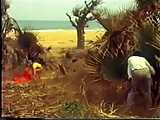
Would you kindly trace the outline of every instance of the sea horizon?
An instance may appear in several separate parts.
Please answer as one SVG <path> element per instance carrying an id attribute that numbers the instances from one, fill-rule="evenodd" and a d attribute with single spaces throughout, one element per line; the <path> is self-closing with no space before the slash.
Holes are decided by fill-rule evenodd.
<path id="1" fill-rule="evenodd" d="M 22 30 L 41 31 L 39 32 L 48 31 L 56 31 L 71 30 L 76 30 L 75 27 L 72 26 L 70 22 L 71 21 L 62 21 L 58 20 L 60 21 L 52 20 L 53 21 L 49 20 L 16 20 L 18 24 Z M 89 31 L 92 30 L 90 31 L 95 30 L 104 30 L 104 29 L 99 23 L 95 21 L 91 21 L 90 23 L 89 21 L 87 25 L 90 27 L 85 27 L 85 30 Z"/>

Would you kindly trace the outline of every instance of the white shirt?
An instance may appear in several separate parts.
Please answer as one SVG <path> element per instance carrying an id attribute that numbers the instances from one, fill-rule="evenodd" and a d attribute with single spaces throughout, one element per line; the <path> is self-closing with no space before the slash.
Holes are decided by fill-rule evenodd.
<path id="1" fill-rule="evenodd" d="M 128 69 L 127 67 L 128 77 L 131 78 L 132 78 L 132 73 L 131 75 L 132 72 L 130 71 L 145 69 L 149 69 L 152 75 L 156 74 L 155 73 L 155 70 L 154 69 L 144 57 L 135 56 L 131 56 L 130 58 L 129 56 L 128 63 Z"/>

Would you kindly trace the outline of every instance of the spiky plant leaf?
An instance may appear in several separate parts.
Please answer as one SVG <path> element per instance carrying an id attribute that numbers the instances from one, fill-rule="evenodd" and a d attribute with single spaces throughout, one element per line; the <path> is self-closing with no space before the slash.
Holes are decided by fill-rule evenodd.
<path id="1" fill-rule="evenodd" d="M 146 42 L 146 44 L 151 46 L 157 50 L 160 51 L 160 35 L 157 35 L 156 38 L 156 42 L 152 43 L 150 43 Z"/>
<path id="2" fill-rule="evenodd" d="M 96 71 L 98 76 L 99 73 L 99 78 L 101 75 L 103 79 L 110 80 L 118 80 L 122 79 L 126 77 L 127 62 L 126 62 L 128 57 L 135 51 L 136 51 L 136 46 L 138 45 L 138 41 L 136 37 L 135 27 L 135 25 L 136 27 L 134 18 L 129 15 L 131 14 L 127 14 L 126 16 L 125 12 L 124 12 L 120 14 L 118 13 L 113 15 L 109 13 L 107 18 L 96 17 L 100 22 L 105 21 L 101 24 L 107 28 L 107 33 L 106 31 L 105 35 L 101 38 L 105 40 L 104 41 L 102 45 L 101 43 L 98 49 L 100 49 L 99 55 L 95 56 L 93 55 L 99 50 L 94 50 L 88 55 L 93 56 L 90 60 L 86 62 L 90 67 L 91 65 L 93 70 L 93 68 L 95 69 L 91 72 Z M 98 57 L 100 58 L 95 58 Z"/>
<path id="3" fill-rule="evenodd" d="M 111 80 L 117 80 L 117 81 L 126 77 L 127 73 L 126 75 L 127 65 L 125 61 L 124 63 L 124 58 L 118 59 L 120 58 L 107 58 L 107 57 L 103 60 L 102 67 L 102 73 L 104 76 L 105 77 Z"/>
<path id="4" fill-rule="evenodd" d="M 45 58 L 43 58 L 39 55 L 43 55 L 41 54 L 45 53 L 44 49 L 41 45 L 36 42 L 38 42 L 38 38 L 39 38 L 38 34 L 33 32 L 24 31 L 24 33 L 20 34 L 18 37 L 18 42 L 20 46 L 23 50 L 26 56 L 26 61 L 31 60 L 34 62 L 37 62 L 43 65 L 46 63 L 44 59 Z"/>
<path id="5" fill-rule="evenodd" d="M 93 14 L 93 15 L 98 21 L 107 31 L 107 32 L 111 32 L 115 30 L 113 29 L 116 29 L 115 25 L 116 27 L 121 19 L 122 20 L 124 14 L 120 12 L 118 14 L 114 14 L 113 11 L 111 11 L 107 9 L 100 9 L 91 13 Z"/>
<path id="6" fill-rule="evenodd" d="M 34 45 L 38 42 L 37 38 L 35 34 L 31 32 L 24 31 L 24 33 L 19 35 L 18 38 L 18 42 L 22 48 L 27 49 L 28 51 L 29 47 L 31 47 L 33 45 Z"/>
<path id="7" fill-rule="evenodd" d="M 125 57 L 120 57 L 122 58 L 117 57 L 113 58 L 109 56 L 104 56 L 104 53 L 101 51 L 98 52 L 98 48 L 94 50 L 93 50 L 88 53 L 89 57 L 86 62 L 86 68 L 91 75 L 92 76 L 96 78 L 96 79 L 100 78 L 98 79 L 110 80 L 117 81 L 126 77 L 126 70 L 127 66 L 125 65 L 127 65 L 125 61 Z"/>
<path id="8" fill-rule="evenodd" d="M 101 75 L 103 79 L 108 80 L 118 80 L 122 79 L 126 77 L 126 71 L 127 63 L 126 61 L 127 59 L 134 50 L 136 43 L 129 43 L 132 42 L 126 35 L 121 34 L 117 34 L 115 39 L 107 40 L 106 40 L 105 44 L 104 44 L 98 48 L 95 49 L 95 48 L 87 54 L 90 56 L 86 62 L 88 68 L 90 68 L 88 71 L 92 73 L 93 75 L 93 71 L 95 72 L 94 75 L 97 74 L 96 76 L 100 75 L 99 76 L 100 79 Z M 120 43 L 113 43 L 114 40 L 119 40 Z M 92 68 L 92 70 L 90 69 Z M 129 41 L 131 42 L 128 42 Z"/>
<path id="9" fill-rule="evenodd" d="M 157 73 L 153 76 L 153 80 L 151 88 L 152 94 L 153 95 L 152 98 L 154 104 L 156 104 L 155 101 L 156 103 L 155 99 L 156 100 L 160 89 L 159 88 L 160 71 L 160 67 L 159 69 L 157 65 L 157 60 L 155 59 L 155 55 L 160 56 L 160 41 L 159 37 L 160 33 L 150 24 L 148 22 L 144 22 L 142 27 L 138 32 L 137 30 L 138 34 L 138 37 L 137 35 L 139 42 L 140 46 L 139 47 L 141 48 L 139 48 L 142 53 L 142 54 L 149 62 L 154 68 L 156 72 Z"/>
<path id="10" fill-rule="evenodd" d="M 135 0 L 138 5 L 151 4 L 152 4 L 159 1 L 160 0 Z"/>
<path id="11" fill-rule="evenodd" d="M 6 0 L 1 0 L 1 16 L 8 14 L 7 13 L 7 9 L 9 9 L 10 5 L 8 1 Z"/>
<path id="12" fill-rule="evenodd" d="M 92 62 L 92 66 L 96 66 L 100 68 L 100 71 L 96 74 L 101 74 L 101 75 L 109 78 L 110 79 L 119 79 L 123 78 L 126 74 L 126 62 L 128 57 L 135 51 L 146 46 L 145 42 L 142 42 L 141 38 L 137 37 L 137 34 L 141 36 L 141 33 L 138 32 L 141 26 L 141 25 L 147 16 L 142 17 L 144 12 L 146 11 L 142 10 L 136 11 L 134 7 L 133 9 L 127 11 L 120 14 L 112 14 L 107 11 L 108 10 L 102 11 L 101 10 L 101 14 L 94 12 L 93 14 L 96 19 L 102 24 L 107 31 L 103 37 L 101 38 L 105 40 L 104 44 L 100 45 L 99 49 L 102 49 L 99 51 L 102 51 L 98 57 L 100 57 L 101 58 L 96 58 L 96 57 L 92 55 L 95 54 L 96 51 L 93 50 L 91 56 L 93 56 L 91 60 L 89 62 L 93 61 Z M 149 37 L 154 38 L 151 36 L 145 36 L 149 34 L 147 33 L 142 33 L 142 36 L 147 38 Z M 105 11 L 107 18 L 103 18 L 101 15 L 103 12 L 103 16 Z M 123 72 L 118 74 L 118 70 Z M 98 59 L 98 61 L 94 60 Z M 153 52 L 150 53 L 154 54 Z M 147 32 L 147 27 L 146 30 Z"/>
<path id="13" fill-rule="evenodd" d="M 157 68 L 156 69 L 156 64 L 155 55 L 156 55 L 160 56 L 160 50 L 159 50 L 154 47 L 153 47 L 150 45 L 148 44 L 155 44 L 159 49 L 160 47 L 160 42 L 159 35 L 160 35 L 158 31 L 153 28 L 150 24 L 146 23 L 144 23 L 143 26 L 144 27 L 140 30 L 138 35 L 140 36 L 137 36 L 140 44 L 140 49 L 142 52 L 142 53 L 145 57 L 151 64 L 156 70 Z"/>

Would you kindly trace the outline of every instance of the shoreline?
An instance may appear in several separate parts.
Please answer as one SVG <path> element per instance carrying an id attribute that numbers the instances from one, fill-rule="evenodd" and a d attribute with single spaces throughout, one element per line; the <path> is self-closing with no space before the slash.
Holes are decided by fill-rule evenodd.
<path id="1" fill-rule="evenodd" d="M 29 31 L 29 32 L 58 32 L 58 31 L 76 31 L 76 29 L 46 29 L 46 30 L 26 30 L 26 31 Z M 100 31 L 101 32 L 105 31 L 105 29 L 85 29 L 85 31 L 97 31 L 97 32 Z M 24 31 L 25 31 L 25 30 Z"/>

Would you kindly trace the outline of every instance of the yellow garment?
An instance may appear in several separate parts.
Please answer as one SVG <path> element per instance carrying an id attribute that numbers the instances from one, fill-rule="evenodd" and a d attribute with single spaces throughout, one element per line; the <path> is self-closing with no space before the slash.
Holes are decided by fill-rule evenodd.
<path id="1" fill-rule="evenodd" d="M 41 64 L 34 62 L 32 66 L 34 70 L 39 69 L 41 69 L 42 71 L 43 68 Z"/>

